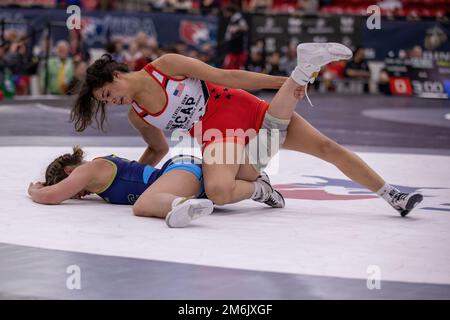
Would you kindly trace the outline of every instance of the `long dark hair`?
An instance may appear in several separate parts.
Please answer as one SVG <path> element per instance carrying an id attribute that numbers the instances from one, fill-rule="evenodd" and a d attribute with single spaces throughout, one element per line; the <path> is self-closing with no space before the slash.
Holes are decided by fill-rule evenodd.
<path id="1" fill-rule="evenodd" d="M 129 72 L 127 65 L 123 63 L 119 63 L 113 60 L 111 54 L 104 54 L 91 65 L 87 69 L 85 79 L 77 89 L 78 95 L 71 111 L 70 119 L 74 124 L 76 131 L 83 131 L 92 123 L 93 117 L 95 120 L 98 128 L 103 131 L 103 125 L 106 119 L 105 108 L 105 103 L 95 99 L 93 95 L 93 90 L 100 88 L 106 84 L 113 82 L 114 72 Z M 98 115 L 100 112 L 100 120 Z"/>

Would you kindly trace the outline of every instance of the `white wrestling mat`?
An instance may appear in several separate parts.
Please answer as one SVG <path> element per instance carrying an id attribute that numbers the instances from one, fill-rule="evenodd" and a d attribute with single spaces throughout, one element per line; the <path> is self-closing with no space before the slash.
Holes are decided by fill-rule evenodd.
<path id="1" fill-rule="evenodd" d="M 27 195 L 28 183 L 41 179 L 49 162 L 57 156 L 70 151 L 68 147 L 0 147 L 0 243 L 15 244 L 43 248 L 116 256 L 252 270 L 365 279 L 371 266 L 378 266 L 382 280 L 444 284 L 450 284 L 450 156 L 379 153 L 357 153 L 387 180 L 407 191 L 418 189 L 425 195 L 424 201 L 407 218 L 403 218 L 387 204 L 353 183 L 332 166 L 310 156 L 285 151 L 280 154 L 280 171 L 270 177 L 286 197 L 286 209 L 269 209 L 263 205 L 249 201 L 217 208 L 212 216 L 194 222 L 190 227 L 183 229 L 168 229 L 163 220 L 133 216 L 131 207 L 110 205 L 96 198 L 81 201 L 71 200 L 61 205 L 47 206 L 33 203 Z M 85 148 L 88 158 L 114 153 L 119 156 L 134 159 L 140 156 L 143 148 Z"/>

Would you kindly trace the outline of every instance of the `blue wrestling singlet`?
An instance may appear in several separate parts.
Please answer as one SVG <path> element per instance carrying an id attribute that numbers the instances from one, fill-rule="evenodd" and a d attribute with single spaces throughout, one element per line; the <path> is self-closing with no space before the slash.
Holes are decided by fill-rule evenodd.
<path id="1" fill-rule="evenodd" d="M 151 166 L 132 161 L 112 155 L 101 157 L 95 159 L 102 159 L 111 163 L 115 169 L 115 173 L 109 184 L 101 191 L 97 194 L 107 202 L 114 204 L 124 204 L 131 205 L 135 203 L 140 195 L 161 176 L 166 173 L 173 170 L 182 170 L 190 172 L 195 175 L 201 184 L 200 192 L 196 197 L 204 197 L 204 192 L 203 177 L 201 167 L 201 160 L 192 156 L 178 156 L 166 161 L 160 170 Z"/>

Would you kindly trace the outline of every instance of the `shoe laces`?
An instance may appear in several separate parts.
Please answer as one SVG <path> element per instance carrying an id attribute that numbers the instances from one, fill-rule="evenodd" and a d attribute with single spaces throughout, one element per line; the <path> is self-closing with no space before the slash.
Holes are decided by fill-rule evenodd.
<path id="1" fill-rule="evenodd" d="M 270 194 L 268 198 L 264 203 L 270 205 L 270 206 L 274 206 L 277 205 L 278 201 L 274 196 L 275 192 L 272 192 L 272 194 Z"/>
<path id="2" fill-rule="evenodd" d="M 314 106 L 311 101 L 308 95 L 307 88 L 308 90 L 308 82 L 305 86 L 305 95 L 311 107 L 315 107 Z"/>
<path id="3" fill-rule="evenodd" d="M 265 203 L 270 197 L 274 190 L 270 183 L 267 181 L 262 179 L 258 181 L 263 185 L 262 188 L 263 189 L 261 193 L 258 198 L 253 198 L 254 201 L 263 202 Z M 265 189 L 268 188 L 268 190 Z"/>
<path id="4" fill-rule="evenodd" d="M 408 195 L 407 193 L 403 193 L 399 192 L 400 193 L 396 193 L 393 197 L 393 199 L 392 197 L 393 202 L 398 202 L 404 200 Z"/>

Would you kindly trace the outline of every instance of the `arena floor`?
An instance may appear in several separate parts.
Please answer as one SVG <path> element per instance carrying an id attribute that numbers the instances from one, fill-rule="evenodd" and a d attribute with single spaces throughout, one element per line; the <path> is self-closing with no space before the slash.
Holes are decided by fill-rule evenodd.
<path id="1" fill-rule="evenodd" d="M 359 299 L 450 299 L 450 105 L 448 101 L 374 96 L 367 97 L 311 95 L 316 107 L 311 108 L 305 101 L 296 110 L 327 135 L 355 151 L 387 180 L 406 191 L 419 190 L 425 195 L 424 201 L 406 218 L 402 218 L 384 202 L 352 182 L 332 166 L 310 156 L 283 151 L 269 169 L 272 181 L 286 197 L 286 209 L 271 209 L 251 201 L 216 208 L 212 216 L 196 221 L 186 229 L 168 229 L 163 220 L 133 217 L 130 207 L 108 205 L 94 197 L 84 201 L 72 200 L 58 206 L 44 206 L 33 203 L 26 194 L 29 182 L 41 180 L 46 164 L 56 156 L 69 151 L 73 144 L 85 146 L 89 158 L 112 153 L 135 160 L 143 150 L 143 142 L 127 121 L 125 108 L 115 107 L 110 112 L 108 132 L 103 133 L 90 129 L 82 134 L 75 134 L 68 120 L 70 100 L 49 98 L 25 99 L 0 103 L 0 267 L 0 299 Z M 81 269 L 81 290 L 67 290 L 68 267 L 75 265 Z M 375 269 L 382 282 L 380 289 L 368 290 L 368 278 Z M 172 153 L 181 152 L 186 146 L 185 141 L 180 144 L 172 143 Z M 271 93 L 261 93 L 264 98 L 270 99 Z"/>

